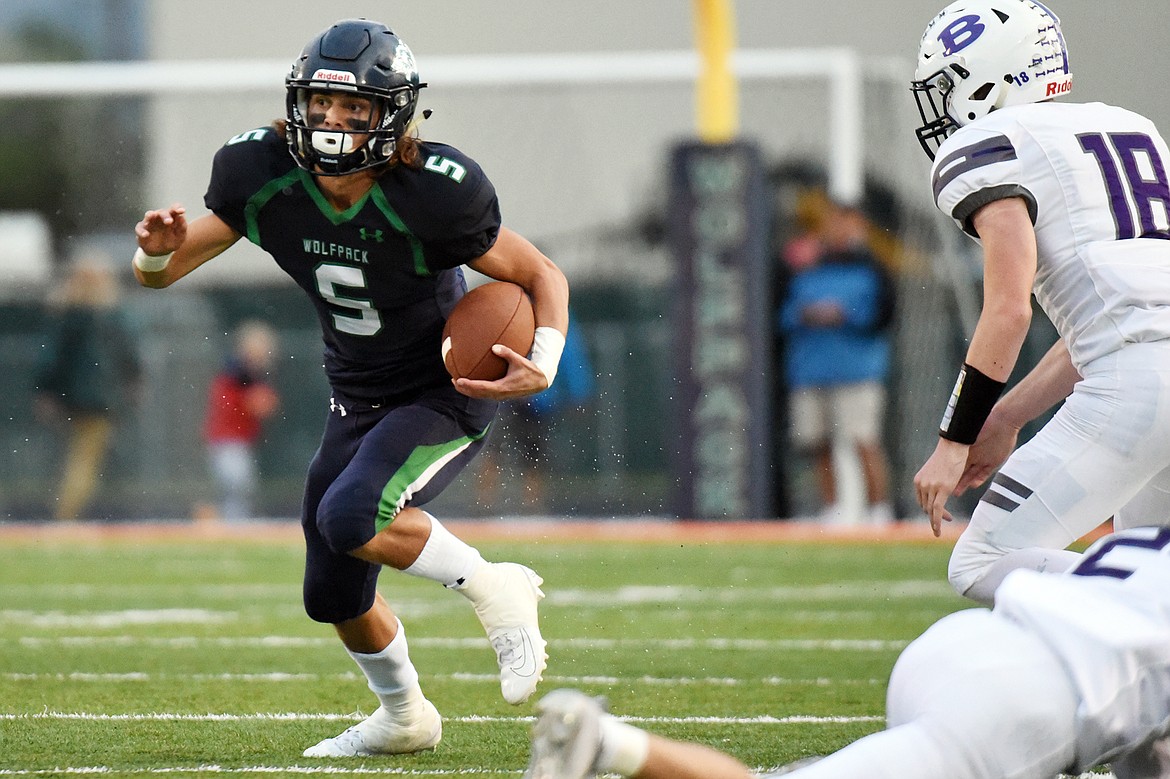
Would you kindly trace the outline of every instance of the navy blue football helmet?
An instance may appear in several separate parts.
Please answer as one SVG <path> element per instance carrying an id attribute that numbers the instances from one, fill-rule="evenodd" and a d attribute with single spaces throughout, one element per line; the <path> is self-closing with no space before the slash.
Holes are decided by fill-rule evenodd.
<path id="1" fill-rule="evenodd" d="M 415 113 L 419 90 L 427 85 L 420 82 L 413 54 L 408 46 L 384 24 L 363 19 L 351 19 L 338 22 L 311 40 L 294 63 L 286 80 L 287 136 L 291 154 L 300 167 L 321 175 L 341 175 L 383 164 L 392 156 L 398 139 L 407 129 Z M 367 121 L 348 129 L 314 129 L 309 123 L 311 97 L 321 92 L 350 93 L 371 102 L 371 113 Z M 369 136 L 364 142 L 354 143 L 358 135 Z"/>

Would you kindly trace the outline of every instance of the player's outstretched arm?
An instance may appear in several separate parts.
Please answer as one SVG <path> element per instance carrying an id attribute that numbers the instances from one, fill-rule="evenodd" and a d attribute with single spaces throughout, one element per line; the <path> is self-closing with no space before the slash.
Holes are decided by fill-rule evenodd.
<path id="1" fill-rule="evenodd" d="M 745 765 L 730 755 L 698 743 L 679 741 L 656 735 L 620 720 L 606 711 L 604 701 L 571 689 L 559 689 L 547 694 L 536 705 L 538 717 L 532 732 L 532 750 L 530 762 L 523 779 L 563 779 L 567 777 L 592 777 L 599 774 L 616 774 L 634 779 L 750 779 L 751 774 Z"/>
<path id="2" fill-rule="evenodd" d="M 135 276 L 141 285 L 152 288 L 163 288 L 168 286 L 227 249 L 240 238 L 239 234 L 215 215 L 209 214 L 187 223 L 185 207 L 176 204 L 167 208 L 147 211 L 134 229 L 139 247 L 134 257 L 133 265 Z"/>
<path id="3" fill-rule="evenodd" d="M 646 762 L 635 775 L 636 779 L 750 779 L 753 775 L 744 764 L 729 755 L 697 743 L 674 741 L 650 733 L 649 746 Z"/>
<path id="4" fill-rule="evenodd" d="M 967 381 L 956 384 L 948 414 L 953 428 L 955 420 L 963 418 L 965 433 L 959 437 L 949 428 L 914 479 L 918 503 L 929 517 L 934 535 L 940 535 L 942 522 L 953 519 L 945 505 L 947 498 L 958 493 L 968 465 L 969 451 L 1013 368 L 1030 326 L 1032 312 L 1031 293 L 1037 266 L 1036 237 L 1025 201 L 1018 197 L 1011 197 L 984 205 L 974 215 L 973 222 L 984 248 L 984 304 L 966 355 L 965 366 Z"/>

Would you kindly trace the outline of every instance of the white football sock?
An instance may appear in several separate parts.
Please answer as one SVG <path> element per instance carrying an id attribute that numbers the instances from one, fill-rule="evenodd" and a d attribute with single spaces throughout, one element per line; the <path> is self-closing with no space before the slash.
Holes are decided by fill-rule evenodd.
<path id="1" fill-rule="evenodd" d="M 408 567 L 402 570 L 407 574 L 436 581 L 449 588 L 460 589 L 484 561 L 478 550 L 470 546 L 452 534 L 433 516 L 426 512 L 422 512 L 432 521 L 430 535 L 417 559 Z"/>
<path id="2" fill-rule="evenodd" d="M 611 715 L 603 714 L 600 719 L 600 747 L 595 768 L 601 773 L 616 773 L 622 776 L 629 777 L 636 775 L 646 763 L 649 747 L 649 737 L 647 732 L 623 722 Z"/>
<path id="3" fill-rule="evenodd" d="M 399 620 L 396 636 L 385 649 L 376 653 L 359 653 L 346 649 L 368 680 L 368 685 L 383 706 L 392 711 L 406 703 L 421 697 L 418 674 L 409 657 L 407 641 L 403 624 Z"/>

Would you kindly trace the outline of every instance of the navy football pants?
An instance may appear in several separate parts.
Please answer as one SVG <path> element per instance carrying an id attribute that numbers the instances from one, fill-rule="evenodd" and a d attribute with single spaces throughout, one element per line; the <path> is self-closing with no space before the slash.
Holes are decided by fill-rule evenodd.
<path id="1" fill-rule="evenodd" d="M 449 386 L 428 391 L 408 404 L 378 406 L 335 396 L 320 445 L 309 468 L 302 509 L 302 525 L 307 546 L 303 593 L 305 610 L 313 620 L 332 624 L 358 617 L 373 606 L 380 567 L 347 554 L 368 542 L 405 506 L 420 506 L 438 496 L 480 449 L 498 403 L 465 397 Z"/>

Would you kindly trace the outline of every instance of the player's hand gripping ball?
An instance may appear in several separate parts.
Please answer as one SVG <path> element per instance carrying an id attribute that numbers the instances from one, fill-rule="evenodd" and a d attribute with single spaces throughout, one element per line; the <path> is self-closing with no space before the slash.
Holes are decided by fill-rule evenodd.
<path id="1" fill-rule="evenodd" d="M 443 329 L 442 356 L 446 369 L 453 378 L 493 381 L 502 378 L 508 371 L 508 361 L 492 353 L 492 346 L 497 343 L 505 345 L 522 356 L 527 357 L 533 345 L 535 326 L 532 304 L 526 292 L 518 285 L 507 282 L 488 282 L 469 291 L 453 308 Z"/>

